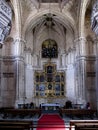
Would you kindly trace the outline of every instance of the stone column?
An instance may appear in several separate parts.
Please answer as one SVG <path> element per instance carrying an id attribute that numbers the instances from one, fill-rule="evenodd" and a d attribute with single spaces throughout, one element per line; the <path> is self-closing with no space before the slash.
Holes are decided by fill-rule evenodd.
<path id="1" fill-rule="evenodd" d="M 86 50 L 85 51 L 86 46 L 85 48 L 86 40 L 84 37 L 80 37 L 74 41 L 76 46 L 76 64 L 75 62 L 76 70 L 77 71 L 76 74 L 77 78 L 76 76 L 77 81 L 76 86 L 76 93 L 77 101 L 75 102 L 79 103 L 83 103 L 85 99 L 85 58 Z"/>
<path id="2" fill-rule="evenodd" d="M 16 57 L 15 55 L 16 70 L 16 102 L 15 107 L 19 107 L 17 106 L 20 102 L 20 104 L 25 104 L 25 64 L 24 53 L 24 49 L 25 41 L 19 38 L 17 38 L 17 40 L 16 38 L 14 42 L 15 46 L 15 53 Z"/>
<path id="3" fill-rule="evenodd" d="M 96 49 L 96 99 L 97 111 L 98 111 L 98 38 L 95 39 Z M 98 114 L 98 112 L 96 113 Z"/>
<path id="4" fill-rule="evenodd" d="M 96 97 L 97 111 L 98 111 L 98 0 L 96 0 L 93 6 L 91 20 L 91 25 L 92 29 L 96 35 L 95 43 L 96 47 Z M 98 114 L 98 112 L 96 113 Z"/>
<path id="5" fill-rule="evenodd" d="M 2 94 L 1 96 L 2 88 L 2 81 L 1 83 L 2 79 L 2 67 L 1 69 L 2 65 L 2 56 L 0 54 L 0 107 L 2 107 Z M 1 48 L 0 50 L 1 52 Z"/>
<path id="6" fill-rule="evenodd" d="M 85 46 L 86 42 L 86 38 L 84 37 L 80 37 L 74 40 L 76 46 L 76 50 L 77 54 L 75 55 L 79 56 L 83 56 L 86 55 L 86 51 L 85 48 L 86 50 Z"/>

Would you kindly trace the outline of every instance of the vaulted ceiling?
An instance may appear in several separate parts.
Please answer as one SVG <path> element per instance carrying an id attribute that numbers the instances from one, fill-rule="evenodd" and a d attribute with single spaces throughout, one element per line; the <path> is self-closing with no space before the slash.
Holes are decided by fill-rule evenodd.
<path id="1" fill-rule="evenodd" d="M 85 29 L 84 24 L 85 19 L 85 15 L 88 5 L 91 1 L 92 0 L 20 0 L 22 1 L 17 0 L 14 2 L 15 0 L 13 0 L 14 5 L 15 4 L 14 8 L 15 8 L 17 21 L 18 21 L 17 28 L 19 35 L 28 41 L 29 41 L 30 37 L 30 34 L 32 34 L 31 39 L 33 35 L 36 40 L 36 38 L 40 41 L 45 39 L 46 37 L 47 39 L 47 31 L 52 33 L 50 37 L 52 37 L 58 40 L 58 39 L 62 40 L 63 39 L 66 41 L 64 38 L 67 38 L 64 36 L 70 35 L 70 40 L 72 37 L 72 40 L 79 37 L 83 37 Z M 18 2 L 20 3 L 18 4 L 16 4 Z M 17 9 L 16 7 L 17 5 Z M 54 36 L 55 34 L 55 38 Z"/>
<path id="2" fill-rule="evenodd" d="M 64 7 L 64 5 L 65 5 L 70 1 L 74 1 L 72 0 L 30 0 L 32 3 L 33 1 L 33 3 L 37 8 L 40 7 L 41 2 L 42 3 L 58 3 L 60 7 Z"/>

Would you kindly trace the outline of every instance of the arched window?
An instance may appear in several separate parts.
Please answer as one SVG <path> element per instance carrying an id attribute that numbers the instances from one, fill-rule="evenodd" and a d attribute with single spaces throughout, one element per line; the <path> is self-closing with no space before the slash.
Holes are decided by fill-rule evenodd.
<path id="1" fill-rule="evenodd" d="M 58 48 L 57 44 L 54 40 L 50 39 L 45 40 L 42 44 L 42 58 L 57 58 L 58 56 Z"/>

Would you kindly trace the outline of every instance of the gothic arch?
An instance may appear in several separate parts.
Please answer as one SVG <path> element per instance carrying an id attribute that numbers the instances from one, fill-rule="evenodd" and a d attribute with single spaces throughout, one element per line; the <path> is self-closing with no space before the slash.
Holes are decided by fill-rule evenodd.
<path id="1" fill-rule="evenodd" d="M 90 1 L 91 0 L 81 0 L 80 7 L 80 13 L 79 17 L 80 15 L 79 20 L 79 37 L 84 37 L 84 33 L 85 35 L 84 30 L 85 16 L 86 10 L 88 5 Z"/>
<path id="2" fill-rule="evenodd" d="M 68 14 L 60 13 L 62 12 L 53 11 L 52 9 L 51 13 L 56 15 L 58 17 L 58 21 L 62 24 L 69 30 L 74 34 L 75 37 L 76 35 L 76 27 L 74 19 L 73 19 L 69 13 Z M 41 12 L 39 11 L 37 14 L 37 15 L 32 14 L 34 15 L 31 14 L 27 19 L 24 25 L 23 32 L 23 36 L 25 40 L 25 36 L 28 31 L 35 26 L 37 25 L 35 24 L 38 24 L 42 18 L 43 15 L 46 14 L 50 13 L 49 10 L 45 10 Z"/>
<path id="3" fill-rule="evenodd" d="M 16 37 L 19 38 L 17 37 L 21 38 L 21 28 L 22 20 L 21 22 L 22 18 L 22 8 L 21 1 L 19 0 L 13 0 L 12 2 L 15 16 L 15 20 L 16 32 L 15 37 Z"/>

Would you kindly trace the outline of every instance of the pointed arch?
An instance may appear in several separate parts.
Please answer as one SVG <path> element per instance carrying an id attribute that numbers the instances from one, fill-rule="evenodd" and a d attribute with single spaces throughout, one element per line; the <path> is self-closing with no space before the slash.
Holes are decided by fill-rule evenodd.
<path id="1" fill-rule="evenodd" d="M 22 27 L 21 23 L 22 25 L 22 21 L 21 17 L 22 13 L 21 14 L 22 10 L 21 1 L 19 0 L 13 0 L 12 2 L 13 4 L 15 17 L 15 21 L 16 31 L 16 35 L 15 33 L 16 37 L 20 37 L 21 39 L 21 25 Z"/>
<path id="2" fill-rule="evenodd" d="M 59 11 L 53 11 L 52 9 L 51 13 L 56 15 L 59 22 L 69 30 L 73 32 L 71 33 L 73 33 L 75 37 L 76 33 L 76 27 L 75 22 L 71 15 L 68 13 L 64 14 L 66 13 L 57 12 Z M 49 10 L 45 10 L 41 12 L 36 13 L 38 14 L 37 15 L 33 14 L 34 15 L 31 14 L 26 21 L 24 25 L 23 32 L 23 36 L 25 39 L 26 32 L 27 32 L 32 28 L 38 24 L 42 19 L 42 17 L 44 14 L 48 14 L 49 12 Z"/>
<path id="3" fill-rule="evenodd" d="M 81 0 L 80 9 L 80 13 L 79 17 L 80 15 L 79 20 L 79 37 L 84 37 L 85 33 L 84 34 L 84 29 L 85 25 L 84 27 L 85 19 L 85 15 L 87 7 L 90 1 L 91 0 Z"/>

